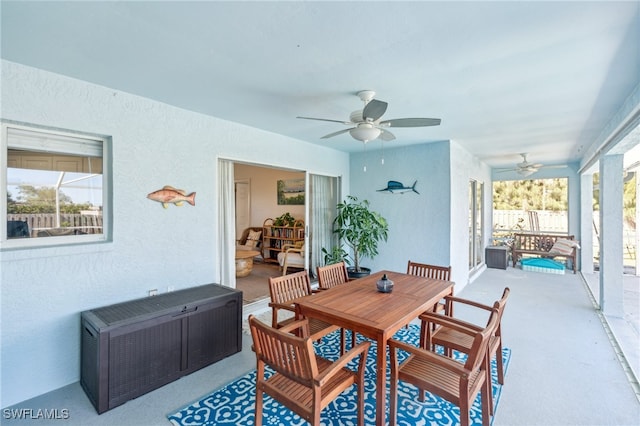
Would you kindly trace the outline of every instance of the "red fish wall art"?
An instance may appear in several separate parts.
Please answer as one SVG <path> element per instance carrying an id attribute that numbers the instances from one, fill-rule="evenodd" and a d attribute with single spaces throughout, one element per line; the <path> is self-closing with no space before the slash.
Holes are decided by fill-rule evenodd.
<path id="1" fill-rule="evenodd" d="M 186 191 L 174 188 L 170 186 L 164 186 L 162 189 L 152 192 L 147 195 L 148 199 L 162 203 L 162 205 L 165 209 L 168 208 L 168 204 L 171 203 L 177 206 L 182 206 L 185 201 L 195 207 L 195 199 L 196 193 L 194 192 L 187 195 Z"/>

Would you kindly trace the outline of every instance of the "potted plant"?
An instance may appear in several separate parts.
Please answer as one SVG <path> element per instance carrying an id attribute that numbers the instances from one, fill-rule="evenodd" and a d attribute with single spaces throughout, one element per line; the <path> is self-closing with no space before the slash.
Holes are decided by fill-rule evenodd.
<path id="1" fill-rule="evenodd" d="M 338 263 L 343 261 L 348 265 L 352 264 L 349 259 L 348 254 L 341 246 L 334 246 L 331 251 L 329 251 L 323 247 L 322 252 L 324 256 L 324 262 L 325 266 L 328 265 Z"/>
<path id="2" fill-rule="evenodd" d="M 294 226 L 296 220 L 288 211 L 280 216 L 275 218 L 274 222 L 274 226 Z"/>
<path id="3" fill-rule="evenodd" d="M 348 196 L 345 201 L 337 205 L 337 215 L 334 221 L 334 231 L 351 249 L 353 253 L 354 266 L 348 268 L 350 276 L 355 277 L 369 274 L 370 270 L 361 266 L 359 261 L 363 257 L 367 257 L 373 259 L 378 253 L 378 243 L 382 240 L 387 241 L 388 231 L 388 225 L 386 219 L 376 212 L 370 210 L 368 200 L 359 201 L 356 196 Z"/>

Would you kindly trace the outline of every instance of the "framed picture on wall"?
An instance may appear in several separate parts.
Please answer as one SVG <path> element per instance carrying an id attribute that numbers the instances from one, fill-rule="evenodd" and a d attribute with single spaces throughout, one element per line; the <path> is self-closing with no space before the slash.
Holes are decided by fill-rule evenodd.
<path id="1" fill-rule="evenodd" d="M 305 178 L 299 178 L 300 179 L 277 180 L 277 205 L 305 205 Z"/>

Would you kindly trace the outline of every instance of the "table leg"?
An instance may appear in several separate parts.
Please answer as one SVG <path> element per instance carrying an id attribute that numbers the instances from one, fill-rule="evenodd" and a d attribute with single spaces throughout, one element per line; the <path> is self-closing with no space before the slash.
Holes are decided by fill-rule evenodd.
<path id="1" fill-rule="evenodd" d="M 386 388 L 387 348 L 386 339 L 380 335 L 377 339 L 377 357 L 376 380 L 376 423 L 378 426 L 382 426 L 386 424 Z"/>

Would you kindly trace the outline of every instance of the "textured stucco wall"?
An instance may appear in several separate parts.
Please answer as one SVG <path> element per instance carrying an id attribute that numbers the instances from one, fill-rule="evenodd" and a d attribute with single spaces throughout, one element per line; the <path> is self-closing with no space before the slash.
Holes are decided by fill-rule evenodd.
<path id="1" fill-rule="evenodd" d="M 380 162 L 381 150 L 369 147 L 368 152 L 351 155 L 351 194 L 370 201 L 372 208 L 382 214 L 389 222 L 389 239 L 387 243 L 382 242 L 379 246 L 379 255 L 374 260 L 364 258 L 363 265 L 375 269 L 388 269 L 405 271 L 408 259 L 437 264 L 449 264 L 450 180 L 449 176 L 448 141 L 408 147 L 390 148 L 390 142 L 384 150 L 384 166 Z M 419 193 L 409 192 L 398 194 L 376 191 L 386 187 L 389 180 L 401 181 L 407 187 L 417 180 L 416 189 Z M 367 171 L 362 170 L 366 163 Z"/>
<path id="2" fill-rule="evenodd" d="M 112 136 L 113 140 L 113 241 L 109 243 L 0 252 L 1 280 L 1 408 L 78 381 L 80 369 L 80 311 L 145 296 L 150 288 L 163 293 L 170 285 L 177 289 L 218 281 L 217 261 L 217 158 L 223 158 L 339 176 L 348 176 L 348 154 L 177 108 L 158 102 L 2 60 L 1 76 L 2 118 L 45 126 Z M 197 192 L 196 206 L 162 208 L 160 204 L 146 199 L 146 194 L 165 185 Z"/>
<path id="3" fill-rule="evenodd" d="M 450 148 L 452 201 L 451 216 L 451 244 L 449 248 L 452 261 L 452 277 L 456 284 L 455 293 L 460 291 L 469 283 L 469 243 L 470 239 L 469 230 L 469 185 L 471 179 L 484 184 L 483 204 L 482 206 L 484 218 L 483 229 L 483 240 L 479 249 L 483 251 L 491 235 L 492 219 L 492 189 L 490 168 L 452 140 Z"/>
<path id="4" fill-rule="evenodd" d="M 468 282 L 469 227 L 468 223 L 469 205 L 468 196 L 470 178 L 485 182 L 485 208 L 489 207 L 491 198 L 490 171 L 488 167 L 454 142 L 443 141 L 413 146 L 384 149 L 384 166 L 380 160 L 382 151 L 369 148 L 368 152 L 353 154 L 351 160 L 351 194 L 361 199 L 368 199 L 373 209 L 381 213 L 389 223 L 389 241 L 379 245 L 379 255 L 374 260 L 366 259 L 362 264 L 375 270 L 384 269 L 405 271 L 408 260 L 452 266 L 452 280 L 456 282 L 456 291 L 460 291 Z M 392 194 L 376 191 L 386 187 L 388 180 L 396 180 L 410 186 L 417 180 L 416 188 L 420 194 L 409 192 L 402 194 Z M 489 229 L 491 219 L 489 214 L 486 218 Z M 366 163 L 367 172 L 362 171 Z"/>

